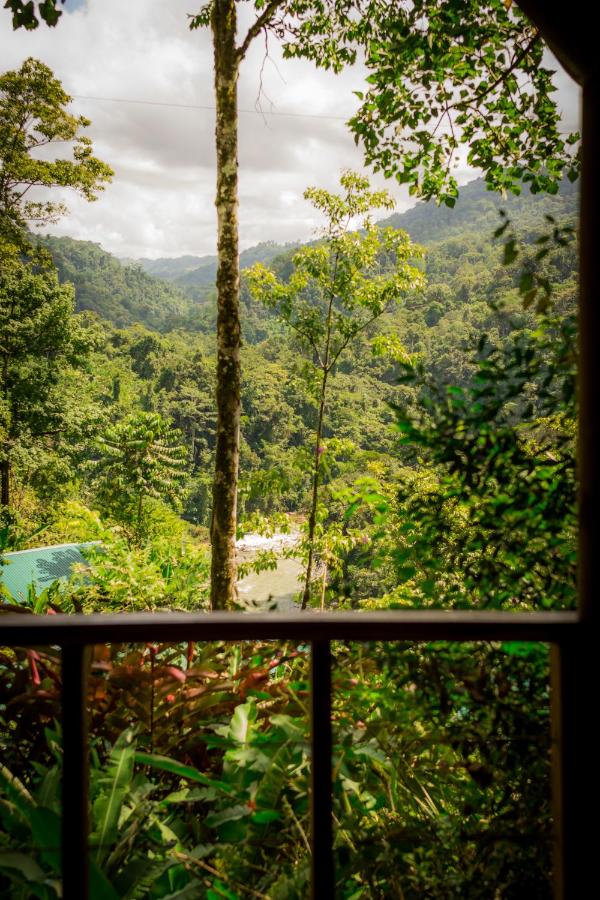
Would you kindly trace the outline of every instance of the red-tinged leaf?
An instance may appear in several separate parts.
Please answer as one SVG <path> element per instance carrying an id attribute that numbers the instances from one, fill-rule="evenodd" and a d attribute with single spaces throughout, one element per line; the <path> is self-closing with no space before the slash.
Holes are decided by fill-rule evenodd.
<path id="1" fill-rule="evenodd" d="M 165 669 L 166 673 L 167 672 L 176 680 L 180 682 L 185 682 L 187 678 L 187 674 L 182 670 L 174 666 L 170 666 Z"/>

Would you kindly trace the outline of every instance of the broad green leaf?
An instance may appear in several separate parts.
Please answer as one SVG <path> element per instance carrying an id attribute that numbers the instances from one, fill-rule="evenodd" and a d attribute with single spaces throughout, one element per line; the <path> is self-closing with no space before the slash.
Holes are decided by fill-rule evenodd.
<path id="1" fill-rule="evenodd" d="M 45 808 L 37 807 L 30 810 L 29 819 L 35 846 L 39 850 L 41 859 L 49 865 L 55 873 L 60 874 L 61 860 L 60 850 L 61 846 L 61 824 L 59 815 L 55 812 Z"/>
<path id="2" fill-rule="evenodd" d="M 281 818 L 281 814 L 275 810 L 261 810 L 255 812 L 251 817 L 251 821 L 255 824 L 264 825 L 273 822 Z"/>
<path id="3" fill-rule="evenodd" d="M 252 812 L 251 808 L 246 804 L 239 804 L 232 807 L 213 813 L 206 817 L 205 824 L 211 828 L 216 828 L 227 822 L 236 821 L 245 817 L 249 816 Z"/>
<path id="4" fill-rule="evenodd" d="M 229 728 L 229 732 L 232 739 L 239 743 L 247 743 L 250 738 L 257 715 L 256 704 L 252 701 L 248 701 L 247 703 L 237 706 L 232 717 Z"/>
<path id="5" fill-rule="evenodd" d="M 93 858 L 89 858 L 89 871 L 90 899 L 97 900 L 122 900 L 121 896 L 114 888 L 103 871 L 99 867 Z"/>
<path id="6" fill-rule="evenodd" d="M 155 754 L 150 754 L 140 751 L 135 751 L 134 758 L 137 763 L 172 773 L 186 779 L 198 782 L 208 787 L 212 787 L 219 790 L 224 793 L 231 795 L 231 787 L 225 783 L 208 777 L 203 774 L 193 767 L 182 764 L 170 758 Z"/>
<path id="7" fill-rule="evenodd" d="M 25 853 L 9 850 L 0 850 L 0 869 L 6 868 L 18 870 L 28 881 L 42 881 L 46 876 L 44 872 L 40 867 L 35 858 Z"/>
<path id="8" fill-rule="evenodd" d="M 100 793 L 93 802 L 92 811 L 94 829 L 90 837 L 90 844 L 96 847 L 95 860 L 100 863 L 105 859 L 117 834 L 119 819 L 124 801 L 130 790 L 133 773 L 135 746 L 132 742 L 133 738 L 130 732 L 122 736 L 112 749 L 107 766 L 106 774 L 99 777 Z"/>
<path id="9" fill-rule="evenodd" d="M 197 900 L 203 895 L 204 887 L 203 882 L 196 879 L 194 879 L 185 887 L 167 895 L 163 895 L 159 900 Z"/>

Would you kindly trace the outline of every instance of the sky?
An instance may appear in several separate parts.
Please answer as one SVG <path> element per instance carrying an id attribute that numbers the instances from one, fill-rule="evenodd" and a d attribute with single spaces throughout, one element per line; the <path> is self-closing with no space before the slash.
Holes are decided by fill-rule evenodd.
<path id="1" fill-rule="evenodd" d="M 63 194 L 70 213 L 46 232 L 95 242 L 116 255 L 132 258 L 213 254 L 216 250 L 214 111 L 186 106 L 213 107 L 212 56 L 208 31 L 189 31 L 187 14 L 198 12 L 202 0 L 66 0 L 65 12 L 56 28 L 12 32 L 10 12 L 0 8 L 0 70 L 15 69 L 30 55 L 49 65 L 73 99 L 72 111 L 93 120 L 87 132 L 93 141 L 95 154 L 113 168 L 116 176 L 96 202 L 88 203 L 72 193 Z M 242 65 L 239 87 L 240 236 L 242 249 L 267 240 L 282 242 L 309 239 L 321 222 L 302 194 L 309 184 L 335 190 L 343 167 L 364 171 L 362 155 L 345 123 L 359 104 L 352 92 L 364 88 L 364 73 L 359 66 L 338 75 L 319 71 L 309 62 L 283 60 L 275 42 L 271 40 L 267 59 L 263 40 L 255 41 Z M 578 126 L 579 102 L 576 86 L 561 72 L 557 80 L 565 130 Z M 404 188 L 369 173 L 373 184 L 390 190 L 400 212 L 414 203 Z M 458 171 L 459 184 L 474 178 L 477 173 L 462 165 Z M 240 17 L 240 33 L 248 20 L 250 3 Z"/>

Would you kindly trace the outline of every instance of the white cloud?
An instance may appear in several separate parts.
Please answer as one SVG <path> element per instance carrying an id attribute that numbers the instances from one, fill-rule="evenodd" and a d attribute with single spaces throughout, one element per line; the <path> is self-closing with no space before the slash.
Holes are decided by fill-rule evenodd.
<path id="1" fill-rule="evenodd" d="M 78 99 L 73 108 L 93 121 L 89 130 L 98 156 L 114 167 L 115 179 L 95 203 L 89 204 L 76 197 L 65 197 L 71 213 L 51 231 L 98 242 L 111 252 L 129 256 L 201 255 L 215 252 L 214 177 L 214 111 Z M 208 32 L 189 32 L 187 14 L 196 7 L 188 0 L 91 0 L 64 14 L 55 30 L 42 27 L 32 32 L 12 32 L 9 12 L 0 9 L 0 52 L 4 69 L 17 68 L 27 56 L 35 56 L 50 66 L 70 93 L 79 97 L 123 98 L 164 103 L 212 106 L 212 53 Z M 285 241 L 308 238 L 318 222 L 301 194 L 309 183 L 335 188 L 341 167 L 362 168 L 362 155 L 340 117 L 351 115 L 357 103 L 352 92 L 362 86 L 358 68 L 335 76 L 301 61 L 283 61 L 274 42 L 263 68 L 262 109 L 296 113 L 304 117 L 240 114 L 240 217 L 242 249 L 261 240 Z M 253 111 L 258 97 L 265 45 L 256 41 L 243 65 L 240 78 L 239 109 Z M 405 190 L 378 177 L 373 181 L 390 189 L 402 209 L 410 204 Z M 567 106 L 573 106 L 572 95 L 562 87 Z M 464 167 L 458 172 L 463 180 L 473 174 Z"/>

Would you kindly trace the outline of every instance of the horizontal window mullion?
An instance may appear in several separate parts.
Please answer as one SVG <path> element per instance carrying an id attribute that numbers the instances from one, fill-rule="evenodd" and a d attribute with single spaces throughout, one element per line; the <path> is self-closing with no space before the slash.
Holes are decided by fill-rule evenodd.
<path id="1" fill-rule="evenodd" d="M 498 640 L 556 642 L 575 634 L 580 625 L 576 612 L 536 613 L 511 613 L 431 610 L 425 611 L 380 612 L 298 613 L 293 615 L 226 613 L 161 613 L 72 615 L 45 617 L 20 614 L 0 615 L 0 644 L 7 646 L 66 645 L 158 641 L 162 643 L 177 641 L 299 640 L 308 641 L 315 639 L 367 641 L 372 640 L 399 640 L 414 641 L 447 640 L 451 641 Z"/>

